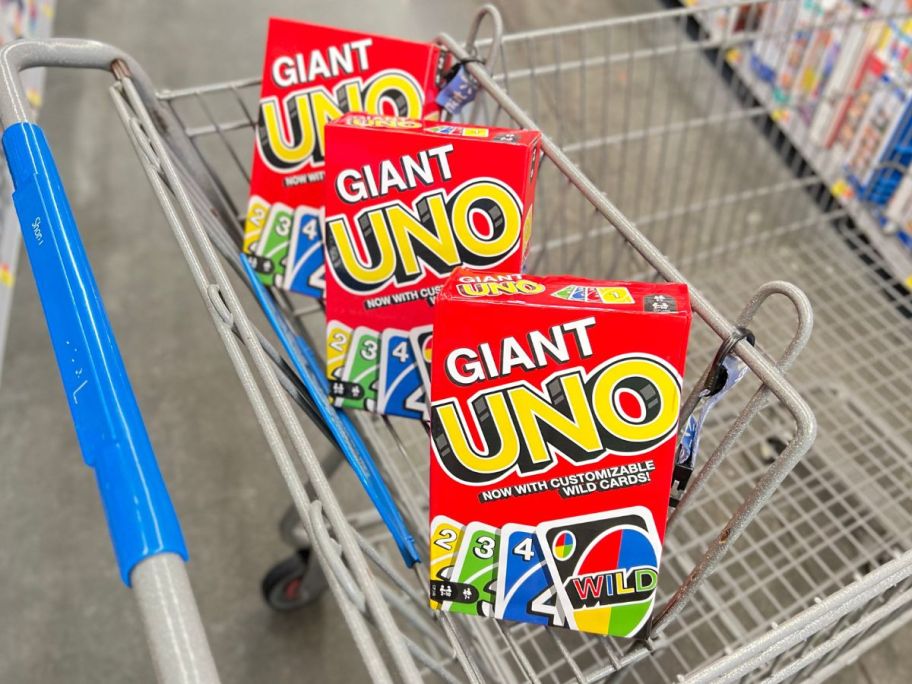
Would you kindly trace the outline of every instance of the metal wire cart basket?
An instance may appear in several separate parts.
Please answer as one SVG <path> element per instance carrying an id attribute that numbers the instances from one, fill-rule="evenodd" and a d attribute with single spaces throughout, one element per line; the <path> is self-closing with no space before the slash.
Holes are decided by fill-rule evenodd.
<path id="1" fill-rule="evenodd" d="M 612 676 L 639 681 L 821 680 L 908 620 L 912 563 L 912 401 L 910 299 L 864 230 L 860 203 L 832 196 L 831 181 L 778 122 L 803 103 L 767 100 L 738 60 L 761 35 L 749 28 L 717 30 L 719 12 L 755 11 L 745 2 L 668 10 L 568 27 L 505 35 L 494 9 L 483 8 L 465 46 L 442 34 L 440 43 L 465 63 L 482 91 L 464 118 L 484 123 L 540 128 L 545 136 L 529 270 L 534 273 L 569 272 L 595 277 L 689 282 L 695 314 L 685 410 L 695 402 L 720 347 L 730 342 L 750 374 L 706 422 L 700 466 L 670 520 L 652 638 L 638 642 L 590 637 L 567 631 L 431 612 L 427 607 L 426 572 L 405 570 L 376 512 L 343 509 L 331 483 L 342 456 L 318 459 L 298 410 L 300 391 L 272 340 L 250 317 L 255 308 L 236 273 L 259 86 L 253 79 L 157 93 L 130 56 L 102 44 L 66 40 L 19 44 L 0 52 L 3 78 L 14 102 L 1 113 L 5 129 L 27 117 L 16 103 L 18 69 L 41 65 L 108 69 L 115 75 L 110 94 L 256 414 L 294 503 L 281 526 L 284 538 L 298 551 L 291 603 L 304 603 L 327 585 L 372 676 L 379 681 L 599 681 Z M 178 592 L 133 572 L 159 675 L 183 682 L 216 677 L 185 580 Z M 427 543 L 427 435 L 418 423 L 353 414 L 420 545 Z M 319 340 L 323 318 L 320 306 L 276 292 L 278 306 L 298 333 Z M 850 20 L 870 22 L 885 18 L 873 9 Z M 756 347 L 739 337 L 738 325 L 756 333 Z M 494 37 L 475 40 L 486 21 Z"/>

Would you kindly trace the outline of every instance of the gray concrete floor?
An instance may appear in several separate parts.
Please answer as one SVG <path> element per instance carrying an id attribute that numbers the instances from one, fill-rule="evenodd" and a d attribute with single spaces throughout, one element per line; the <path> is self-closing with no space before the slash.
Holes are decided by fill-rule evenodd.
<path id="1" fill-rule="evenodd" d="M 218 663 L 225 681 L 354 681 L 365 674 L 331 599 L 325 596 L 304 615 L 278 615 L 263 607 L 257 584 L 267 566 L 285 554 L 274 528 L 287 500 L 257 427 L 146 182 L 107 99 L 104 74 L 50 73 L 43 118 L 144 414 L 182 521 L 192 556 L 190 573 Z M 26 259 L 20 266 L 0 403 L 0 444 L 5 472 L 0 485 L 0 561 L 0 681 L 149 681 L 153 675 L 131 594 L 119 583 L 92 478 L 80 459 Z M 385 0 L 333 3 L 302 0 L 269 2 L 60 0 L 56 34 L 101 39 L 121 46 L 143 63 L 156 83 L 176 87 L 259 74 L 266 17 L 280 15 L 426 39 L 445 28 L 460 37 L 477 3 L 466 0 L 439 2 Z M 505 3 L 509 29 L 547 26 L 628 10 L 635 2 L 532 2 Z M 895 667 L 905 630 L 839 677 L 843 680 L 908 681 L 910 670 Z"/>

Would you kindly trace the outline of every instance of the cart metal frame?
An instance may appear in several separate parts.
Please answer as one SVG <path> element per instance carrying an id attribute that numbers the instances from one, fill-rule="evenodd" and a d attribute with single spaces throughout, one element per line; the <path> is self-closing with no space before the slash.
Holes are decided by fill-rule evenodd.
<path id="1" fill-rule="evenodd" d="M 631 94 L 612 107 L 623 114 L 620 132 L 603 124 L 615 66 L 631 75 L 639 60 L 678 59 L 687 52 L 684 34 L 672 35 L 670 46 L 637 47 L 635 33 L 660 24 L 665 39 L 691 9 L 504 36 L 496 9 L 484 7 L 472 27 L 465 47 L 444 33 L 437 40 L 459 60 L 487 52 L 483 61 L 465 63 L 483 92 L 469 118 L 543 129 L 544 159 L 539 182 L 536 235 L 529 270 L 569 270 L 595 276 L 654 278 L 689 283 L 695 317 L 686 409 L 694 405 L 716 349 L 748 324 L 758 335 L 758 347 L 739 341 L 733 351 L 749 368 L 749 377 L 707 424 L 702 465 L 671 518 L 657 613 L 650 640 L 635 642 L 595 638 L 564 631 L 430 612 L 423 570 L 405 571 L 374 511 L 344 511 L 329 479 L 342 458 L 318 459 L 299 417 L 295 384 L 282 369 L 275 344 L 252 324 L 230 272 L 237 269 L 258 79 L 156 93 L 141 67 L 125 53 L 104 44 L 68 39 L 13 44 L 0 50 L 0 120 L 5 128 L 27 119 L 17 73 L 39 65 L 111 70 L 111 96 L 257 418 L 290 493 L 299 522 L 291 537 L 311 549 L 373 679 L 380 681 L 417 681 L 423 676 L 446 681 L 598 681 L 613 675 L 643 681 L 681 676 L 694 681 L 805 677 L 813 667 L 820 678 L 907 616 L 912 556 L 908 546 L 895 545 L 895 558 L 883 563 L 883 547 L 851 557 L 837 547 L 835 557 L 847 570 L 829 572 L 820 594 L 809 593 L 803 602 L 766 596 L 780 616 L 787 606 L 795 609 L 777 624 L 764 623 L 762 605 L 744 615 L 743 576 L 764 589 L 767 580 L 808 573 L 798 565 L 778 570 L 759 559 L 750 544 L 803 523 L 800 494 L 789 475 L 815 442 L 817 425 L 812 408 L 786 376 L 811 336 L 812 307 L 801 289 L 775 278 L 732 296 L 709 279 L 711 295 L 725 299 L 728 316 L 674 263 L 697 265 L 718 256 L 719 231 L 650 231 L 663 221 L 731 206 L 740 189 L 716 202 L 701 200 L 683 206 L 660 209 L 650 221 L 631 222 L 609 197 L 633 204 L 632 216 L 649 207 L 649 174 L 630 154 L 637 144 L 740 119 L 736 108 L 683 121 L 649 122 L 635 129 Z M 149 569 L 164 564 L 167 554 L 144 560 L 132 573 L 160 676 L 167 681 L 212 681 L 217 678 L 181 564 L 168 562 L 178 590 Z M 427 542 L 427 507 L 422 466 L 427 454 L 426 435 L 416 424 L 360 414 L 353 416 L 370 445 L 415 536 Z M 318 305 L 273 293 L 298 333 L 318 338 L 322 311 Z M 829 525 L 847 520 L 876 536 L 877 511 L 847 512 L 832 510 Z M 826 496 L 849 497 L 851 485 L 815 479 L 816 462 L 799 472 Z M 592 152 L 620 148 L 621 187 L 604 175 L 608 158 Z M 491 21 L 493 38 L 476 42 L 483 20 Z M 554 109 L 570 99 L 579 100 L 576 115 Z M 831 553 L 816 537 L 808 555 Z M 654 60 L 648 76 L 652 98 L 658 69 Z M 599 69 L 602 90 L 585 88 Z M 770 187 L 801 188 L 801 184 L 778 180 Z M 171 628 L 185 623 L 192 639 Z M 659 168 L 674 160 L 665 148 Z M 597 130 L 585 124 L 593 109 Z"/>

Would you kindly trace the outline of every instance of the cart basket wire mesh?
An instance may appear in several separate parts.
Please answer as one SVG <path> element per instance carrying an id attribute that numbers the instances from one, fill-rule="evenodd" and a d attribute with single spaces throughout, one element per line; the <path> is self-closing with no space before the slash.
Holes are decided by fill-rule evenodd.
<path id="1" fill-rule="evenodd" d="M 711 9 L 674 9 L 572 26 L 504 35 L 496 9 L 482 8 L 464 46 L 443 33 L 438 42 L 466 65 L 481 90 L 466 120 L 543 130 L 544 138 L 529 272 L 689 283 L 695 317 L 690 346 L 687 409 L 710 373 L 717 350 L 748 326 L 756 335 L 756 346 L 740 340 L 733 351 L 748 367 L 748 376 L 706 421 L 700 467 L 669 521 L 655 618 L 650 638 L 638 641 L 598 638 L 562 630 L 433 612 L 428 609 L 425 569 L 406 570 L 376 512 L 369 506 L 343 506 L 331 480 L 343 457 L 318 457 L 311 443 L 317 436 L 305 397 L 261 321 L 237 266 L 260 82 L 256 78 L 170 91 L 155 91 L 140 66 L 127 55 L 102 44 L 70 40 L 28 43 L 0 51 L 4 86 L 14 99 L 1 113 L 4 127 L 28 117 L 15 107 L 18 69 L 42 65 L 106 69 L 115 75 L 110 94 L 292 496 L 293 505 L 281 527 L 288 543 L 307 552 L 303 592 L 328 587 L 372 676 L 379 681 L 600 681 L 611 676 L 652 683 L 681 677 L 695 681 L 822 679 L 907 620 L 912 567 L 909 463 L 912 337 L 901 308 L 912 301 L 888 279 L 879 254 L 851 220 L 853 209 L 825 197 L 827 183 L 801 156 L 781 153 L 790 141 L 768 123 L 772 109 L 732 75 L 732 50 L 747 50 L 756 33 L 709 32 L 716 11 L 734 11 L 751 3 L 724 3 Z M 411 529 L 427 548 L 427 433 L 418 423 L 352 413 Z M 204 634 L 162 636 L 155 620 L 160 589 L 149 589 L 133 571 L 158 671 L 183 681 L 208 656 Z M 323 315 L 319 304 L 273 292 L 277 305 L 299 335 L 320 340 Z M 493 37 L 475 40 L 486 25 Z M 188 585 L 179 598 L 192 603 Z M 817 331 L 811 336 L 813 300 Z"/>

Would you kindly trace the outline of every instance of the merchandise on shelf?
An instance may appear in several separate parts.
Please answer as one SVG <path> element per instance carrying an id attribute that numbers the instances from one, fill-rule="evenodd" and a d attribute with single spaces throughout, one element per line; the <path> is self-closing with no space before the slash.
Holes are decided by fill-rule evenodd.
<path id="1" fill-rule="evenodd" d="M 897 85 L 889 75 L 881 77 L 881 85 L 871 98 L 863 118 L 859 124 L 845 166 L 847 177 L 854 189 L 857 197 L 867 204 L 882 206 L 889 201 L 912 157 L 912 149 L 909 145 L 910 125 L 912 121 L 912 93 L 905 87 Z"/>
<path id="2" fill-rule="evenodd" d="M 338 405 L 412 418 L 424 417 L 434 303 L 444 279 L 458 266 L 521 270 L 530 232 L 541 135 L 537 132 L 379 116 L 349 114 L 326 126 L 327 142 L 325 248 L 327 268 L 326 297 L 328 374 L 331 392 Z"/>
<path id="3" fill-rule="evenodd" d="M 826 141 L 826 146 L 845 154 L 853 147 L 856 135 L 874 96 L 883 90 L 901 87 L 907 80 L 906 50 L 900 47 L 908 38 L 908 26 L 898 27 L 892 23 L 870 22 L 862 46 L 862 54 L 858 56 L 852 75 L 852 79 L 841 100 Z"/>
<path id="4" fill-rule="evenodd" d="M 864 68 L 864 58 L 873 47 L 884 26 L 883 22 L 870 20 L 870 11 L 862 8 L 849 7 L 850 19 L 848 25 L 839 27 L 836 43 L 838 47 L 838 57 L 822 89 L 810 123 L 809 138 L 816 147 L 827 148 L 834 143 L 845 111 L 852 97 L 853 87 Z M 845 4 L 852 6 L 854 0 L 845 0 Z"/>
<path id="5" fill-rule="evenodd" d="M 833 148 L 843 158 L 846 177 L 857 197 L 868 206 L 884 206 L 890 199 L 912 157 L 909 139 L 912 129 L 912 94 L 909 71 L 909 26 L 899 26 L 889 23 L 882 32 L 875 47 L 868 52 L 854 84 L 853 93 L 845 105 Z"/>
<path id="6" fill-rule="evenodd" d="M 760 38 L 753 44 L 751 62 L 754 73 L 771 84 L 774 105 L 783 107 L 780 116 L 790 111 L 784 106 L 793 104 L 804 123 L 816 129 L 811 137 L 818 146 L 825 144 L 835 116 L 854 82 L 858 61 L 863 60 L 882 30 L 883 23 L 869 22 L 870 10 L 861 7 L 853 0 L 798 0 L 768 7 L 759 29 Z M 822 114 L 816 116 L 819 107 Z"/>
<path id="7" fill-rule="evenodd" d="M 903 178 L 885 210 L 881 221 L 887 228 L 889 232 L 895 234 L 898 238 L 908 249 L 912 249 L 912 176 L 907 175 Z"/>
<path id="8" fill-rule="evenodd" d="M 859 9 L 852 0 L 830 0 L 817 3 L 809 45 L 804 55 L 792 95 L 797 102 L 797 110 L 805 124 L 810 125 L 823 93 L 836 66 L 843 46 L 843 42 L 848 34 L 847 27 Z"/>
<path id="9" fill-rule="evenodd" d="M 797 0 L 767 7 L 759 28 L 760 37 L 754 44 L 751 57 L 751 65 L 756 75 L 772 85 L 773 102 L 779 107 L 793 103 L 805 123 L 810 122 L 822 92 L 837 62 L 846 25 L 857 9 L 853 0 Z"/>
<path id="10" fill-rule="evenodd" d="M 853 82 L 850 95 L 843 104 L 842 110 L 838 113 L 835 137 L 829 144 L 839 155 L 845 157 L 852 148 L 862 123 L 865 119 L 869 107 L 875 95 L 880 92 L 884 70 L 884 64 L 872 50 L 864 58 Z"/>
<path id="11" fill-rule="evenodd" d="M 436 117 L 440 111 L 435 99 L 443 78 L 443 53 L 433 45 L 273 18 L 269 25 L 263 73 L 249 199 L 244 230 L 244 251 L 264 284 L 316 297 L 323 296 L 324 270 L 321 230 L 325 155 L 324 124 L 352 110 L 407 117 Z"/>
<path id="12" fill-rule="evenodd" d="M 912 242 L 901 213 L 912 209 L 902 198 L 890 204 L 912 161 L 912 19 L 896 20 L 912 9 L 911 0 L 886 0 L 876 3 L 847 0 L 788 0 L 767 4 L 746 71 L 737 71 L 756 98 L 766 107 L 778 130 L 785 135 L 837 197 L 844 202 L 858 225 L 887 258 L 895 275 L 906 283 Z M 888 239 L 878 231 L 878 226 L 897 239 Z M 798 116 L 788 116 L 793 109 Z"/>
<path id="13" fill-rule="evenodd" d="M 681 387 L 691 315 L 686 285 L 596 281 L 570 276 L 538 276 L 459 270 L 445 284 L 436 309 L 432 378 L 430 482 L 430 605 L 441 610 L 546 625 L 558 625 L 596 634 L 633 637 L 647 628 L 653 606 L 673 472 Z"/>
<path id="14" fill-rule="evenodd" d="M 696 7 L 707 10 L 695 14 L 698 20 L 709 33 L 713 40 L 723 40 L 746 30 L 755 30 L 765 9 L 766 3 L 760 2 L 736 6 L 729 6 L 728 0 L 685 0 L 683 4 L 689 7 Z"/>
<path id="15" fill-rule="evenodd" d="M 774 81 L 773 96 L 776 103 L 780 105 L 788 104 L 792 99 L 803 99 L 810 96 L 812 83 L 815 79 L 815 70 L 822 51 L 828 46 L 827 31 L 819 28 L 831 19 L 836 5 L 835 0 L 802 0 L 795 3 L 796 9 L 793 22 L 788 28 L 789 34 L 784 46 L 784 54 L 779 56 L 774 64 Z"/>
<path id="16" fill-rule="evenodd" d="M 901 22 L 889 21 L 881 32 L 877 47 L 877 51 L 887 66 L 888 72 L 898 77 L 903 75 L 912 77 L 912 19 Z"/>
<path id="17" fill-rule="evenodd" d="M 766 82 L 774 84 L 787 47 L 792 39 L 792 31 L 795 26 L 800 6 L 799 1 L 776 3 L 768 3 L 759 24 L 758 31 L 759 36 L 752 46 L 750 61 L 750 65 L 757 77 Z"/>

